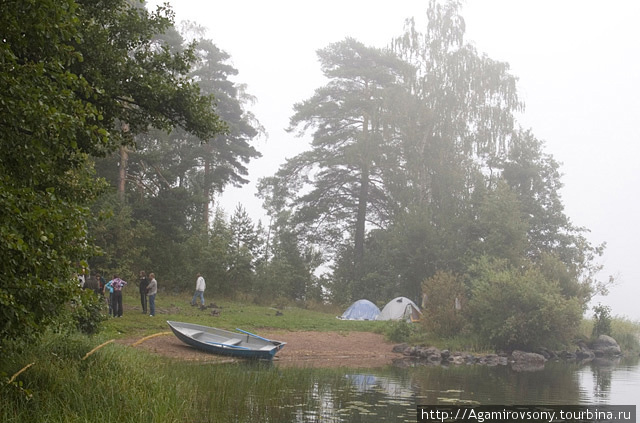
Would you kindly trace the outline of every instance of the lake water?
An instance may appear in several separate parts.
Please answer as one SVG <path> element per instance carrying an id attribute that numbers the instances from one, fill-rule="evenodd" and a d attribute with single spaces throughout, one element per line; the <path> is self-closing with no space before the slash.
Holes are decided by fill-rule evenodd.
<path id="1" fill-rule="evenodd" d="M 421 366 L 409 368 L 392 367 L 368 370 L 344 370 L 344 380 L 332 385 L 313 383 L 307 387 L 306 403 L 287 404 L 291 411 L 290 422 L 416 422 L 416 405 L 593 405 L 635 405 L 640 411 L 640 360 L 636 357 L 610 361 L 596 361 L 584 365 L 562 362 L 547 362 L 544 370 L 532 372 L 517 372 L 506 366 L 491 367 L 478 365 L 464 366 Z"/>

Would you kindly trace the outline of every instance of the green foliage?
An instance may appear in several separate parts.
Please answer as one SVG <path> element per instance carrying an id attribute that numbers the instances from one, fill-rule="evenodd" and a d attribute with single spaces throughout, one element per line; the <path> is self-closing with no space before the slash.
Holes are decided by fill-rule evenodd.
<path id="1" fill-rule="evenodd" d="M 152 243 L 154 236 L 154 230 L 146 221 L 135 219 L 132 215 L 132 208 L 119 201 L 113 192 L 100 197 L 92 206 L 92 215 L 99 217 L 91 222 L 89 232 L 95 245 L 100 247 L 101 254 L 95 256 L 89 259 L 90 270 L 100 272 L 108 281 L 115 273 L 127 281 L 136 276 L 136 269 L 149 269 L 150 261 L 153 251 L 147 250 L 146 246 Z"/>
<path id="2" fill-rule="evenodd" d="M 92 290 L 87 289 L 82 291 L 81 296 L 71 303 L 71 316 L 76 325 L 76 329 L 82 333 L 89 335 L 97 334 L 101 328 L 101 322 L 106 319 L 105 300 L 100 296 L 95 294 Z"/>
<path id="3" fill-rule="evenodd" d="M 292 198 L 283 199 L 273 198 L 272 203 L 287 203 L 288 208 L 295 211 L 295 220 L 312 240 L 332 252 L 349 237 L 353 240 L 354 256 L 356 271 L 361 274 L 366 221 L 379 221 L 387 216 L 387 210 L 382 173 L 384 162 L 378 159 L 385 154 L 386 143 L 384 130 L 390 105 L 385 100 L 386 93 L 394 90 L 403 64 L 389 51 L 368 47 L 350 37 L 318 51 L 322 71 L 330 82 L 318 89 L 312 97 L 294 106 L 295 114 L 291 117 L 289 131 L 299 131 L 300 136 L 308 130 L 313 131 L 312 149 L 287 160 L 274 177 L 262 181 L 263 189 L 270 189 L 275 196 L 284 192 Z"/>
<path id="4" fill-rule="evenodd" d="M 427 332 L 432 332 L 440 336 L 447 337 L 451 337 L 460 333 L 466 324 L 466 319 L 463 311 L 466 307 L 467 299 L 467 295 L 462 278 L 454 274 L 447 272 L 439 271 L 432 277 L 424 281 L 422 287 L 426 300 L 422 310 L 423 314 L 422 322 Z"/>
<path id="5" fill-rule="evenodd" d="M 249 143 L 263 131 L 260 124 L 246 107 L 251 102 L 242 85 L 229 80 L 239 72 L 229 64 L 230 56 L 211 41 L 199 38 L 203 31 L 192 24 L 187 29 L 199 37 L 191 44 L 173 28 L 167 27 L 163 19 L 154 14 L 151 18 L 131 16 L 131 26 L 137 21 L 143 26 L 161 27 L 167 31 L 161 35 L 155 31 L 151 45 L 142 39 L 140 48 L 150 54 L 158 46 L 162 46 L 162 54 L 154 60 L 167 61 L 166 51 L 175 52 L 175 58 L 167 67 L 176 66 L 181 62 L 181 77 L 202 93 L 215 98 L 215 110 L 225 122 L 226 131 L 203 133 L 185 125 L 168 133 L 160 129 L 135 133 L 134 145 L 128 145 L 126 151 L 127 163 L 125 176 L 117 171 L 122 164 L 120 151 L 97 162 L 98 172 L 114 186 L 125 185 L 121 197 L 105 199 L 104 208 L 114 210 L 114 221 L 95 228 L 97 244 L 105 250 L 105 256 L 91 261 L 92 265 L 121 268 L 120 274 L 135 274 L 140 268 L 155 272 L 166 287 L 175 290 L 192 289 L 195 272 L 200 271 L 207 280 L 208 288 L 224 295 L 232 295 L 236 290 L 251 291 L 258 245 L 250 245 L 248 252 L 230 238 L 234 233 L 233 222 L 226 221 L 222 210 L 211 211 L 211 201 L 227 184 L 240 185 L 246 183 L 247 162 L 260 155 Z M 146 56 L 135 57 L 130 66 L 141 68 L 148 66 Z M 248 225 L 242 237 L 258 238 Z M 161 92 L 168 89 L 163 78 L 155 89 Z M 183 111 L 186 115 L 197 112 L 196 124 L 202 116 L 198 109 Z M 115 82 L 106 74 L 101 79 L 108 85 Z M 149 101 L 148 93 L 140 92 L 140 101 Z M 109 38 L 115 35 L 108 31 L 103 36 Z M 166 17 L 167 11 L 161 7 L 161 15 Z M 210 103 L 207 114 L 214 111 Z"/>
<path id="6" fill-rule="evenodd" d="M 599 304 L 593 307 L 594 315 L 593 314 L 594 323 L 592 333 L 592 338 L 596 338 L 602 335 L 607 335 L 611 336 L 612 332 L 612 328 L 611 325 L 612 321 L 611 312 L 611 307 Z"/>
<path id="7" fill-rule="evenodd" d="M 626 318 L 614 317 L 611 322 L 611 336 L 617 341 L 625 355 L 635 353 L 640 353 L 640 322 L 636 321 L 632 321 Z"/>
<path id="8" fill-rule="evenodd" d="M 511 267 L 506 261 L 484 258 L 480 260 L 471 268 L 470 275 L 471 294 L 466 314 L 475 331 L 497 348 L 514 349 L 528 349 L 543 346 L 552 348 L 563 345 L 573 339 L 581 318 L 581 303 L 574 297 L 565 297 L 556 281 L 546 279 L 536 266 L 530 265 L 520 268 Z"/>
<path id="9" fill-rule="evenodd" d="M 440 238 L 437 229 L 432 223 L 430 214 L 424 210 L 412 210 L 396 216 L 393 223 L 385 230 L 374 230 L 369 233 L 366 245 L 364 277 L 359 281 L 354 277 L 351 289 L 352 300 L 363 298 L 382 303 L 398 296 L 405 296 L 409 298 L 419 298 L 422 292 L 421 285 L 426 275 L 434 274 L 437 263 L 448 257 L 451 251 L 445 248 L 437 249 L 428 248 L 432 244 L 446 245 L 445 240 Z M 340 273 L 350 268 L 342 263 L 343 256 L 335 273 Z"/>
<path id="10" fill-rule="evenodd" d="M 301 243 L 299 235 L 290 229 L 291 223 L 286 220 L 286 216 L 281 215 L 279 221 L 269 229 L 271 238 L 268 245 L 266 245 L 268 259 L 261 262 L 257 270 L 254 292 L 262 299 L 271 300 L 278 298 L 301 301 L 310 300 L 323 301 L 322 287 L 318 285 L 319 281 L 313 273 L 321 261 L 321 255 L 312 248 L 306 247 Z"/>
<path id="11" fill-rule="evenodd" d="M 399 343 L 408 341 L 413 333 L 413 328 L 412 324 L 407 322 L 403 320 L 391 322 L 388 327 L 386 332 L 386 336 L 391 342 L 395 342 Z"/>
<path id="12" fill-rule="evenodd" d="M 40 2 L 27 1 L 1 7 L 0 22 L 3 31 L 0 55 L 3 65 L 0 71 L 0 141 L 1 145 L 0 164 L 0 254 L 3 258 L 0 268 L 0 339 L 5 340 L 37 333 L 64 309 L 64 304 L 76 294 L 75 272 L 80 262 L 95 253 L 86 237 L 86 222 L 91 218 L 85 205 L 94 198 L 102 185 L 93 181 L 92 164 L 88 159 L 86 143 L 102 144 L 106 138 L 106 132 L 97 124 L 100 118 L 97 108 L 83 97 L 91 90 L 85 79 L 69 71 L 69 66 L 82 58 L 71 45 L 78 36 L 78 23 L 75 3 L 46 1 Z"/>
<path id="13" fill-rule="evenodd" d="M 212 98 L 201 95 L 197 85 L 189 80 L 187 74 L 194 59 L 192 48 L 173 54 L 152 39 L 171 25 L 171 14 L 166 7 L 151 15 L 143 8 L 132 6 L 127 0 L 89 1 L 27 1 L 1 5 L 0 24 L 2 30 L 0 82 L 0 143 L 0 217 L 2 221 L 0 249 L 0 339 L 5 340 L 39 333 L 60 314 L 77 294 L 75 273 L 84 261 L 99 253 L 87 236 L 87 226 L 93 219 L 88 207 L 106 186 L 94 175 L 92 157 L 105 155 L 131 140 L 129 136 L 152 127 L 167 129 L 180 125 L 206 140 L 225 131 L 225 127 L 212 108 Z M 82 325 L 85 330 L 94 330 L 94 312 L 88 309 Z"/>
<path id="14" fill-rule="evenodd" d="M 179 126 L 205 140 L 224 132 L 226 127 L 212 108 L 213 98 L 202 94 L 197 84 L 188 75 L 196 60 L 194 46 L 178 51 L 171 51 L 167 44 L 159 41 L 157 37 L 170 29 L 173 23 L 173 13 L 168 6 L 160 6 L 153 13 L 126 0 L 106 0 L 99 2 L 79 0 L 76 19 L 82 24 L 75 48 L 82 53 L 83 60 L 73 63 L 71 71 L 84 77 L 92 88 L 92 102 L 98 105 L 102 115 L 101 126 L 108 130 L 116 146 L 131 142 L 131 135 L 146 132 L 150 127 L 167 131 Z M 103 155 L 113 150 L 102 150 Z M 124 123 L 126 130 L 122 131 Z"/>
<path id="15" fill-rule="evenodd" d="M 516 196 L 504 181 L 499 180 L 495 188 L 488 191 L 485 195 L 479 209 L 477 222 L 478 238 L 477 242 L 478 248 L 477 255 L 485 255 L 508 260 L 512 265 L 516 266 L 524 259 L 527 246 L 527 224 Z"/>

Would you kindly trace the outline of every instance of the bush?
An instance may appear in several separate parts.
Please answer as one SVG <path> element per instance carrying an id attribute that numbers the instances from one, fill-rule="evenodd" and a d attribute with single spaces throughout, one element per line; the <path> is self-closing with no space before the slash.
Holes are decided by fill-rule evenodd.
<path id="1" fill-rule="evenodd" d="M 611 336 L 611 308 L 601 304 L 597 304 L 599 305 L 593 307 L 594 313 L 594 325 L 592 331 L 592 337 L 597 338 L 601 335 L 607 335 Z"/>
<path id="2" fill-rule="evenodd" d="M 387 334 L 387 338 L 392 342 L 396 342 L 398 343 L 403 342 L 407 342 L 410 338 L 412 334 L 412 328 L 411 324 L 405 321 L 394 321 L 390 323 Z"/>
<path id="3" fill-rule="evenodd" d="M 422 322 L 426 330 L 440 336 L 450 337 L 458 334 L 466 324 L 466 320 L 462 311 L 465 307 L 466 301 L 466 297 L 462 280 L 453 273 L 439 271 L 432 277 L 424 281 L 422 286 L 423 294 L 426 295 L 426 303 L 423 309 L 423 317 Z"/>
<path id="4" fill-rule="evenodd" d="M 105 308 L 105 303 L 103 299 L 97 295 L 91 290 L 83 290 L 78 297 L 72 300 L 67 322 L 63 322 L 63 327 L 66 323 L 84 334 L 91 335 L 98 333 L 100 330 L 100 323 L 106 319 Z"/>
<path id="5" fill-rule="evenodd" d="M 512 268 L 504 261 L 483 258 L 473 268 L 472 293 L 467 312 L 467 316 L 474 326 L 475 331 L 496 348 L 513 349 L 529 349 L 540 346 L 557 347 L 565 345 L 574 337 L 581 319 L 582 310 L 580 301 L 576 297 L 568 298 L 563 296 L 557 282 L 545 278 L 540 270 L 531 265 L 523 268 Z"/>

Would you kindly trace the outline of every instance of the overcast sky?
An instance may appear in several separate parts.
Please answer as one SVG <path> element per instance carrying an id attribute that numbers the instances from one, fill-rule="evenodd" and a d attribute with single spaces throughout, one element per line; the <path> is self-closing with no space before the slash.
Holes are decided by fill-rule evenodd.
<path id="1" fill-rule="evenodd" d="M 467 25 L 466 40 L 493 59 L 509 63 L 512 74 L 519 78 L 519 92 L 527 107 L 517 120 L 546 143 L 545 151 L 562 163 L 564 188 L 562 192 L 566 213 L 576 225 L 590 228 L 589 239 L 594 244 L 607 243 L 601 276 L 604 280 L 612 273 L 618 280 L 608 297 L 595 300 L 612 307 L 614 314 L 640 321 L 640 273 L 636 261 L 640 261 L 637 243 L 640 238 L 637 220 L 640 215 L 640 173 L 637 163 L 640 150 L 640 0 L 466 0 L 461 11 Z M 285 160 L 306 148 L 308 139 L 296 138 L 284 131 L 295 103 L 305 99 L 324 83 L 315 51 L 350 36 L 370 46 L 383 47 L 402 32 L 404 19 L 412 17 L 423 24 L 428 0 L 326 0 L 322 2 L 243 0 L 226 1 L 194 0 L 169 0 L 175 10 L 177 21 L 190 20 L 208 28 L 208 37 L 230 54 L 233 65 L 240 71 L 235 81 L 247 84 L 248 92 L 258 99 L 251 109 L 268 132 L 268 138 L 260 140 L 255 145 L 264 156 L 249 165 L 251 185 L 227 191 L 220 201 L 229 213 L 241 202 L 256 220 L 263 216 L 260 201 L 255 198 L 255 182 L 260 177 L 272 175 Z"/>

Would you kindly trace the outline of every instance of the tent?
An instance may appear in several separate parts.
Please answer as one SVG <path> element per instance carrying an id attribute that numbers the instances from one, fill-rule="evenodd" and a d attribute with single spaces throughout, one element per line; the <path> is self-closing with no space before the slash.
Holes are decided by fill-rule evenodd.
<path id="1" fill-rule="evenodd" d="M 380 313 L 380 309 L 376 305 L 370 301 L 365 299 L 361 299 L 353 303 L 339 318 L 345 320 L 375 320 Z"/>
<path id="2" fill-rule="evenodd" d="M 376 320 L 405 320 L 409 322 L 421 320 L 422 314 L 416 304 L 412 301 L 405 297 L 397 297 L 387 303 L 378 316 Z"/>

